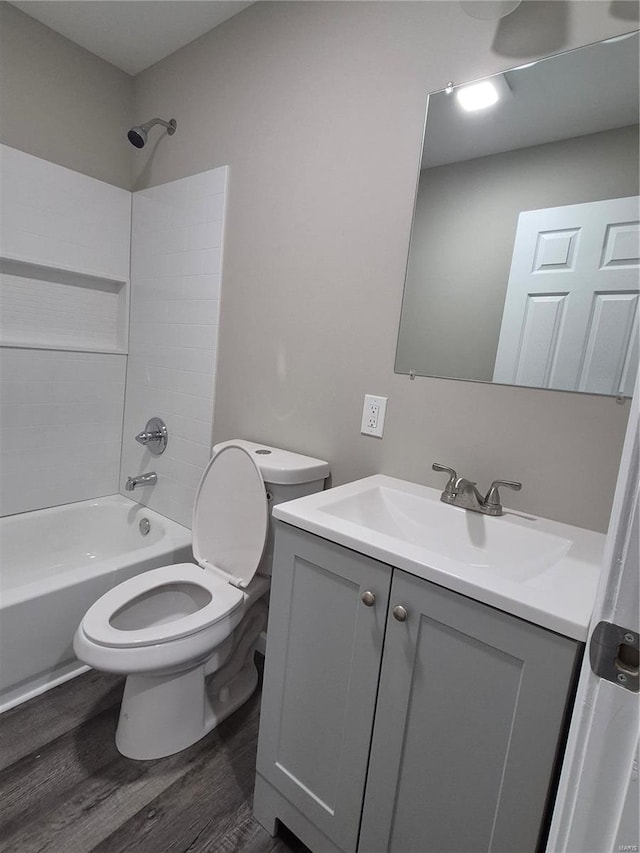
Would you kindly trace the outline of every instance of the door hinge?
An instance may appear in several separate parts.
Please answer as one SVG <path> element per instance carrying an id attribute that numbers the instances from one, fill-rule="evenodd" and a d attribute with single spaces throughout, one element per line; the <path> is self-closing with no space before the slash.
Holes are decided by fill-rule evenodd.
<path id="1" fill-rule="evenodd" d="M 595 626 L 589 645 L 589 654 L 591 668 L 595 675 L 633 692 L 639 692 L 639 664 L 640 648 L 638 631 L 628 629 L 602 620 Z"/>

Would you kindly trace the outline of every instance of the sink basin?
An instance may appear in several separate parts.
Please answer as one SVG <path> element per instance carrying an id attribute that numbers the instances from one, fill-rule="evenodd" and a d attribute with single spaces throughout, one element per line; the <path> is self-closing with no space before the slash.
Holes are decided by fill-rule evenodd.
<path id="1" fill-rule="evenodd" d="M 354 494 L 328 502 L 321 511 L 343 520 L 364 526 L 375 533 L 380 533 L 419 546 L 432 555 L 431 559 L 481 568 L 501 575 L 510 580 L 524 579 L 546 570 L 569 553 L 572 543 L 571 539 L 531 529 L 515 516 L 492 517 L 444 504 L 439 500 L 439 495 L 416 495 L 400 489 L 381 485 L 372 485 Z"/>
<path id="2" fill-rule="evenodd" d="M 374 476 L 275 506 L 274 517 L 406 571 L 575 639 L 585 640 L 596 593 L 605 535 L 546 519 L 506 510 L 503 516 L 491 517 L 442 503 L 438 490 L 383 475 Z"/>

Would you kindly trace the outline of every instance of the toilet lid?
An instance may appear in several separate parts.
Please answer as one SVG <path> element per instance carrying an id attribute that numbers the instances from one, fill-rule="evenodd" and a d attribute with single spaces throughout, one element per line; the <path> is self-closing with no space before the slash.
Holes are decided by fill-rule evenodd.
<path id="1" fill-rule="evenodd" d="M 192 530 L 193 552 L 198 563 L 205 568 L 212 566 L 228 574 L 232 583 L 245 588 L 253 577 L 260 562 L 267 537 L 269 517 L 265 486 L 260 470 L 247 451 L 237 445 L 228 445 L 219 451 L 210 461 L 202 476 L 195 499 Z"/>

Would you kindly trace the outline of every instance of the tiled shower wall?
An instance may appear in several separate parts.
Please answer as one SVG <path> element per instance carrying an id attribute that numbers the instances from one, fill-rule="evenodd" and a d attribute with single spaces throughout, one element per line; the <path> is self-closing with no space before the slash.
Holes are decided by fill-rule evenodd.
<path id="1" fill-rule="evenodd" d="M 129 274 L 130 193 L 3 145 L 0 149 L 0 515 L 7 515 L 117 492 L 126 363 L 126 293 Z M 98 311 L 108 310 L 113 331 L 110 339 L 104 334 L 105 324 L 93 321 Z"/>
<path id="2" fill-rule="evenodd" d="M 223 227 L 227 171 L 225 167 L 134 194 L 132 294 L 129 290 L 131 193 L 8 147 L 0 147 L 0 514 L 6 515 L 119 492 L 189 526 L 197 482 L 210 455 Z M 170 432 L 169 447 L 162 457 L 154 457 L 133 439 L 153 414 L 164 418 Z M 158 472 L 157 486 L 124 492 L 125 477 L 151 470 Z M 130 312 L 129 356 L 125 353 Z M 122 431 L 127 375 L 125 427 Z"/>
<path id="3" fill-rule="evenodd" d="M 227 167 L 223 167 L 133 194 L 130 337 L 120 486 L 122 493 L 189 527 L 196 488 L 211 451 L 214 393 Z M 164 419 L 169 433 L 168 448 L 162 456 L 154 456 L 134 439 L 153 415 Z M 124 492 L 126 477 L 151 471 L 158 473 L 158 484 Z"/>
<path id="4" fill-rule="evenodd" d="M 117 491 L 117 474 L 119 465 L 126 356 L 94 353 L 2 348 L 0 352 L 0 420 L 0 514 L 5 515 L 112 494 Z"/>
<path id="5" fill-rule="evenodd" d="M 46 265 L 90 272 L 98 276 L 128 280 L 129 274 L 131 193 L 122 189 L 4 145 L 0 145 L 0 252 L 4 255 L 17 256 Z"/>

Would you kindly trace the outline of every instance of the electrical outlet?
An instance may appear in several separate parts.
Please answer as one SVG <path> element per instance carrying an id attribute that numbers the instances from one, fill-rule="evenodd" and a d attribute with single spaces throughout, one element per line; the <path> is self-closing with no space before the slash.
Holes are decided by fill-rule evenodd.
<path id="1" fill-rule="evenodd" d="M 378 437 L 383 437 L 383 432 L 387 401 L 387 397 L 383 397 L 370 395 L 365 394 L 361 428 L 361 433 Z"/>

